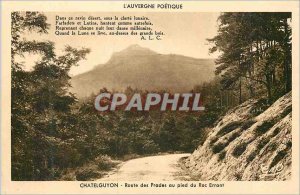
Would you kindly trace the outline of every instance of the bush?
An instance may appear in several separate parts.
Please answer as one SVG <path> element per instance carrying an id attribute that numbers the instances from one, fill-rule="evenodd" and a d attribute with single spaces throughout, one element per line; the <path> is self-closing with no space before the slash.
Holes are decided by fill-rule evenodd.
<path id="1" fill-rule="evenodd" d="M 247 163 L 248 163 L 252 162 L 257 155 L 258 151 L 257 153 L 257 150 L 253 150 L 255 151 L 252 151 L 246 159 Z"/>
<path id="2" fill-rule="evenodd" d="M 267 99 L 263 99 L 263 98 L 259 100 L 254 104 L 254 105 L 251 110 L 252 111 L 250 111 L 253 116 L 257 116 L 263 112 L 270 106 Z"/>
<path id="3" fill-rule="evenodd" d="M 238 172 L 234 173 L 234 176 L 237 181 L 241 181 L 242 179 L 242 173 L 236 173 Z"/>
<path id="4" fill-rule="evenodd" d="M 217 143 L 218 137 L 213 137 L 210 141 L 210 145 L 212 146 L 216 141 Z"/>
<path id="5" fill-rule="evenodd" d="M 101 177 L 102 175 L 97 169 L 97 167 L 93 166 L 92 167 L 82 168 L 76 171 L 76 180 L 81 181 L 86 181 L 91 180 L 95 178 Z"/>
<path id="6" fill-rule="evenodd" d="M 233 133 L 228 139 L 228 142 L 231 142 L 236 139 L 236 138 L 240 136 L 241 132 L 237 132 Z"/>
<path id="7" fill-rule="evenodd" d="M 257 150 L 260 151 L 269 141 L 270 140 L 266 138 L 262 138 L 259 142 L 257 146 Z"/>
<path id="8" fill-rule="evenodd" d="M 261 135 L 265 133 L 271 128 L 275 125 L 275 121 L 273 120 L 269 120 L 271 121 L 265 121 L 260 125 L 256 127 L 255 132 L 256 135 Z"/>
<path id="9" fill-rule="evenodd" d="M 226 155 L 226 151 L 222 151 L 219 155 L 219 156 L 218 160 L 221 161 L 225 159 Z"/>
<path id="10" fill-rule="evenodd" d="M 225 143 L 218 143 L 212 147 L 213 154 L 214 152 L 215 154 L 220 152 L 229 144 Z"/>
<path id="11" fill-rule="evenodd" d="M 287 143 L 287 147 L 288 149 L 292 147 L 292 141 L 290 139 Z"/>
<path id="12" fill-rule="evenodd" d="M 245 130 L 249 128 L 255 123 L 256 123 L 256 121 L 252 119 L 246 121 L 242 124 L 241 129 L 244 130 Z"/>
<path id="13" fill-rule="evenodd" d="M 217 134 L 217 135 L 222 136 L 234 130 L 239 127 L 239 126 L 243 123 L 239 121 L 235 121 L 233 122 L 232 122 L 226 125 L 222 128 L 221 128 Z"/>
<path id="14" fill-rule="evenodd" d="M 159 152 L 160 149 L 159 148 L 158 144 L 157 144 L 152 140 L 145 140 L 143 144 L 143 149 L 146 154 L 151 154 Z"/>
<path id="15" fill-rule="evenodd" d="M 245 143 L 241 143 L 243 144 L 239 144 L 238 147 L 237 145 L 233 151 L 232 155 L 237 158 L 238 157 L 243 154 L 247 147 L 247 144 Z"/>
<path id="16" fill-rule="evenodd" d="M 292 112 L 292 105 L 288 106 L 280 115 L 282 119 L 283 118 Z"/>
<path id="17" fill-rule="evenodd" d="M 112 161 L 110 157 L 106 155 L 102 155 L 104 156 L 99 156 L 93 160 L 89 162 L 84 164 L 83 166 L 75 168 L 71 168 L 65 171 L 64 172 L 60 178 L 60 180 L 67 181 L 72 181 L 76 180 L 81 181 L 93 180 L 94 179 L 101 178 L 106 172 L 110 170 L 118 164 L 118 162 L 116 161 Z"/>
<path id="18" fill-rule="evenodd" d="M 272 136 L 274 137 L 280 132 L 280 128 L 279 127 L 275 127 L 277 128 L 273 131 Z"/>
<path id="19" fill-rule="evenodd" d="M 287 155 L 287 151 L 285 150 L 281 150 L 283 151 L 279 151 L 272 161 L 270 165 L 270 169 L 271 168 L 274 166 Z"/>
<path id="20" fill-rule="evenodd" d="M 108 171 L 109 170 L 114 166 L 114 164 L 109 156 L 105 155 L 101 156 L 98 156 L 95 160 L 95 162 L 100 170 Z"/>
<path id="21" fill-rule="evenodd" d="M 270 151 L 274 151 L 278 148 L 278 144 L 276 142 L 272 142 L 268 145 L 267 150 Z"/>

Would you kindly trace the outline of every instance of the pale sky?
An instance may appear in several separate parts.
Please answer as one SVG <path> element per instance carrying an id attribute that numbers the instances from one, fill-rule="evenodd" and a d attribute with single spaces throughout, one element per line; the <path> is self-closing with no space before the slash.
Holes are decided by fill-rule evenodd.
<path id="1" fill-rule="evenodd" d="M 106 13 L 102 12 L 103 13 L 43 13 L 46 15 L 51 26 L 48 34 L 44 35 L 30 34 L 27 39 L 44 40 L 54 41 L 57 53 L 60 53 L 66 44 L 77 48 L 85 47 L 91 49 L 91 53 L 87 55 L 87 60 L 81 62 L 79 67 L 73 67 L 71 70 L 71 75 L 76 75 L 91 70 L 97 65 L 106 63 L 114 52 L 120 51 L 133 44 L 138 44 L 143 47 L 146 47 L 161 54 L 178 54 L 198 58 L 216 58 L 218 54 L 209 54 L 208 50 L 210 47 L 206 39 L 211 38 L 217 34 L 217 19 L 220 13 L 137 13 L 114 13 L 110 12 Z M 64 16 L 115 16 L 147 16 L 153 24 L 153 29 L 164 32 L 165 35 L 161 41 L 140 40 L 139 36 L 134 37 L 112 36 L 59 36 L 55 35 L 55 15 Z M 25 61 L 26 70 L 30 70 L 34 64 L 35 60 L 39 59 L 39 55 L 27 55 L 20 61 Z"/>

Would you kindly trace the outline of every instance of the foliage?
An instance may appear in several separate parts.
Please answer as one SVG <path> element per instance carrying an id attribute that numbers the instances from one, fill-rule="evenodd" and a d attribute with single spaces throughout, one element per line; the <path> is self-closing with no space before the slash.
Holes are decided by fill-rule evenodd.
<path id="1" fill-rule="evenodd" d="M 11 30 L 12 34 L 11 46 L 12 94 L 11 126 L 12 144 L 12 180 L 88 180 L 101 177 L 105 171 L 109 170 L 116 165 L 109 157 L 121 159 L 134 156 L 156 154 L 160 152 L 191 152 L 205 141 L 208 135 L 210 128 L 214 126 L 220 117 L 230 109 L 249 97 L 260 96 L 267 92 L 269 101 L 273 101 L 282 94 L 291 89 L 291 29 L 288 21 L 291 17 L 289 13 L 225 13 L 220 16 L 219 34 L 211 40 L 215 45 L 211 51 L 219 50 L 222 54 L 217 61 L 217 77 L 212 81 L 195 86 L 191 91 L 201 93 L 201 100 L 206 111 L 200 112 L 177 112 L 167 111 L 131 112 L 121 111 L 101 113 L 97 112 L 94 107 L 95 94 L 84 100 L 78 100 L 75 95 L 69 92 L 70 84 L 69 72 L 72 67 L 78 66 L 91 50 L 84 48 L 79 49 L 66 46 L 63 53 L 58 55 L 55 51 L 54 43 L 47 41 L 26 40 L 25 33 L 32 33 L 45 34 L 49 29 L 46 16 L 38 12 L 12 12 Z M 211 142 L 213 153 L 219 153 L 220 161 L 227 155 L 223 149 L 241 133 L 240 129 L 231 135 L 225 143 L 217 143 L 217 138 Z M 17 57 L 23 57 L 27 53 L 41 55 L 41 60 L 34 63 L 32 71 L 25 71 L 22 63 L 17 62 Z M 226 125 L 219 131 L 217 135 L 225 135 L 240 127 L 244 129 L 250 127 L 253 121 L 235 122 Z M 235 148 L 233 155 L 240 156 L 246 149 L 246 144 L 241 144 Z M 133 89 L 129 87 L 123 92 L 129 95 L 135 93 L 144 94 L 148 91 Z M 270 124 L 265 123 L 256 130 L 262 132 L 269 128 Z M 100 92 L 110 92 L 105 87 Z M 243 85 L 250 91 L 241 90 Z M 262 102 L 264 106 L 271 102 Z M 292 109 L 288 108 L 284 115 Z"/>
<path id="2" fill-rule="evenodd" d="M 220 161 L 221 161 L 225 159 L 226 155 L 226 151 L 223 151 L 219 154 L 218 159 Z"/>
<path id="3" fill-rule="evenodd" d="M 234 149 L 232 153 L 233 156 L 237 158 L 238 157 L 243 154 L 247 147 L 247 143 L 242 143 L 238 145 L 237 145 Z"/>
<path id="4" fill-rule="evenodd" d="M 217 65 L 216 74 L 221 75 L 221 84 L 224 89 L 239 91 L 239 101 L 240 103 L 249 97 L 261 96 L 262 94 L 266 94 L 270 103 L 291 90 L 291 34 L 292 34 L 290 22 L 291 22 L 291 13 L 282 12 L 278 13 L 266 12 L 262 13 L 258 12 L 237 12 L 233 13 L 222 13 L 219 19 L 219 26 L 218 35 L 209 40 L 213 45 L 210 52 L 220 51 L 221 55 L 216 61 Z M 243 90 L 245 87 L 248 91 Z"/>
<path id="5" fill-rule="evenodd" d="M 245 130 L 249 128 L 255 123 L 256 123 L 256 121 L 252 119 L 248 119 L 250 120 L 246 120 L 245 123 L 244 121 L 241 127 L 242 130 Z"/>
<path id="6" fill-rule="evenodd" d="M 224 142 L 220 142 L 218 143 L 214 145 L 213 144 L 212 150 L 214 154 L 215 152 L 215 154 L 220 152 L 229 144 Z"/>
<path id="7" fill-rule="evenodd" d="M 265 133 L 271 128 L 275 125 L 276 122 L 273 120 L 269 120 L 271 121 L 265 121 L 260 125 L 257 126 L 255 130 L 255 134 L 260 135 L 264 134 Z"/>
<path id="8" fill-rule="evenodd" d="M 218 131 L 217 135 L 222 136 L 238 128 L 242 125 L 242 122 L 238 121 L 235 121 L 231 122 L 227 124 Z"/>
<path id="9" fill-rule="evenodd" d="M 69 93 L 66 89 L 70 86 L 68 73 L 71 66 L 77 65 L 80 60 L 84 59 L 89 50 L 84 48 L 79 50 L 67 46 L 63 55 L 57 56 L 54 51 L 54 44 L 50 42 L 45 42 L 29 41 L 22 35 L 27 31 L 33 31 L 46 34 L 49 26 L 46 22 L 46 18 L 43 14 L 36 12 L 13 12 L 11 29 L 12 35 L 12 53 L 12 116 L 11 120 L 12 130 L 12 180 L 54 180 L 58 179 L 62 168 L 77 166 L 80 162 L 81 155 L 73 145 L 75 142 L 74 137 L 76 132 L 71 131 L 76 119 L 71 110 L 72 105 L 77 101 L 74 95 Z M 42 55 L 42 60 L 36 63 L 33 70 L 29 72 L 23 70 L 22 64 L 15 62 L 15 56 L 24 56 L 24 53 L 38 53 Z"/>

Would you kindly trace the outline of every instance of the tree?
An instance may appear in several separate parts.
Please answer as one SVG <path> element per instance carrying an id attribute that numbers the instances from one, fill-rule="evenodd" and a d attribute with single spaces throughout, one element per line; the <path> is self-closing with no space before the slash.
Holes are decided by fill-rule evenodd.
<path id="1" fill-rule="evenodd" d="M 249 91 L 249 96 L 253 98 L 256 94 L 255 90 L 262 91 L 260 86 L 264 86 L 269 102 L 271 102 L 291 89 L 291 29 L 288 20 L 292 18 L 290 13 L 222 13 L 219 19 L 220 24 L 219 27 L 218 35 L 208 40 L 215 45 L 211 48 L 210 52 L 221 51 L 221 55 L 216 62 L 218 66 L 215 73 L 222 76 L 221 82 L 224 89 L 235 90 L 238 85 L 240 97 L 240 104 L 242 100 L 242 83 L 246 84 Z M 243 79 L 248 82 L 242 82 Z"/>
<path id="2" fill-rule="evenodd" d="M 69 139 L 73 133 L 72 128 L 76 117 L 72 117 L 71 107 L 76 101 L 75 96 L 68 92 L 69 82 L 70 78 L 68 74 L 71 67 L 77 65 L 80 60 L 84 59 L 89 50 L 84 48 L 79 50 L 67 46 L 63 55 L 57 56 L 54 50 L 54 43 L 46 41 L 46 42 L 29 41 L 22 35 L 27 31 L 41 33 L 47 33 L 49 26 L 46 21 L 46 16 L 37 12 L 13 12 L 11 16 L 12 20 L 11 32 L 12 32 L 11 52 L 12 66 L 12 137 L 12 176 L 13 180 L 34 180 L 53 179 L 58 177 L 60 169 L 67 166 L 71 166 L 78 157 L 79 154 L 71 147 L 72 139 Z M 15 57 L 24 55 L 24 53 L 37 53 L 42 55 L 42 60 L 35 64 L 33 71 L 24 71 L 21 64 L 16 62 Z M 64 153 L 69 154 L 68 158 L 64 158 Z"/>

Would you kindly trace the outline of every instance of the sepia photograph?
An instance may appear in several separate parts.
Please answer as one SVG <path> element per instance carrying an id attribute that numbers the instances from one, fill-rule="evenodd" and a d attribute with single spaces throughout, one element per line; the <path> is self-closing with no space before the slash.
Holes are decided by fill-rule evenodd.
<path id="1" fill-rule="evenodd" d="M 128 38 L 117 46 L 110 46 L 116 42 L 115 37 L 85 37 L 78 41 L 78 36 L 65 38 L 58 29 L 68 28 L 71 22 L 66 18 L 73 17 L 89 18 L 91 13 L 65 13 L 61 17 L 60 13 L 12 12 L 12 19 L 12 124 L 12 180 L 80 180 L 107 180 L 141 181 L 152 180 L 160 181 L 173 180 L 289 180 L 291 176 L 291 153 L 292 143 L 291 128 L 292 112 L 291 89 L 291 48 L 292 20 L 291 13 L 254 12 L 238 13 L 184 13 L 169 15 L 162 13 L 138 13 L 156 26 L 165 24 L 163 30 L 168 37 L 155 44 L 162 44 L 171 40 L 158 53 L 154 44 L 150 48 L 134 38 Z M 112 110 L 104 114 L 96 110 L 94 106 L 97 95 L 104 92 L 111 94 L 124 93 L 127 98 L 137 94 L 167 94 L 199 93 L 205 110 L 196 112 L 176 110 Z M 117 23 L 106 17 L 129 18 L 128 14 L 94 13 L 104 23 Z M 200 25 L 185 23 L 185 19 L 193 20 Z M 126 18 L 119 26 L 129 26 Z M 108 106 L 112 106 L 114 98 L 108 99 Z M 106 51 L 108 47 L 116 52 Z M 106 39 L 103 44 L 100 39 Z M 59 28 L 59 24 L 66 24 Z"/>
<path id="2" fill-rule="evenodd" d="M 291 9 L 255 10 L 231 11 L 227 9 L 215 11 L 193 11 L 192 3 L 168 2 L 126 3 L 118 2 L 116 10 L 85 11 L 81 9 L 58 11 L 18 8 L 5 12 L 10 27 L 3 31 L 9 33 L 10 39 L 6 39 L 10 55 L 1 54 L 6 63 L 1 63 L 2 72 L 9 82 L 1 81 L 2 105 L 6 104 L 1 113 L 1 141 L 1 165 L 3 179 L 0 183 L 4 194 L 19 193 L 72 193 L 76 192 L 86 194 L 91 192 L 100 194 L 119 193 L 122 188 L 126 194 L 145 193 L 229 193 L 237 186 L 236 191 L 247 193 L 276 193 L 283 192 L 294 193 L 299 186 L 290 189 L 272 190 L 271 185 L 290 186 L 299 179 L 299 133 L 299 106 L 298 102 L 299 70 L 294 53 L 299 49 L 299 16 Z M 249 191 L 243 190 L 247 184 L 259 187 Z M 58 191 L 45 191 L 48 184 Z M 19 183 L 19 188 L 11 189 Z"/>

